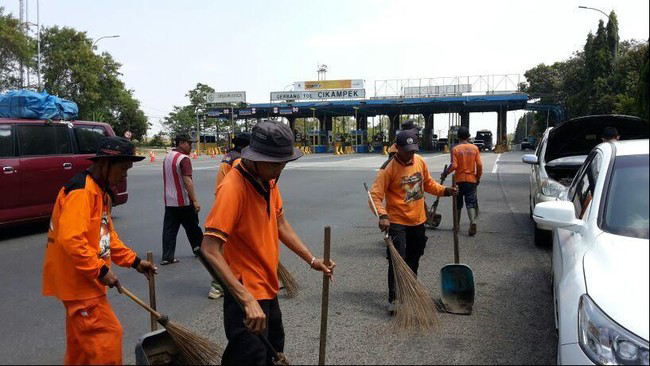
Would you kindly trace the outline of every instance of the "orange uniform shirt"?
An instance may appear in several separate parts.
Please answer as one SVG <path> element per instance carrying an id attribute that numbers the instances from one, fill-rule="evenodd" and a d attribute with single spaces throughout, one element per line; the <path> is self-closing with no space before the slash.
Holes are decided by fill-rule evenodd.
<path id="1" fill-rule="evenodd" d="M 475 145 L 467 143 L 461 143 L 461 144 L 454 146 L 451 153 L 451 163 L 447 173 L 449 174 L 454 171 L 456 171 L 456 182 L 458 183 L 465 182 L 476 183 L 480 178 L 482 174 L 482 163 L 479 149 Z"/>
<path id="2" fill-rule="evenodd" d="M 253 179 L 241 164 L 226 175 L 218 187 L 215 201 L 205 222 L 205 235 L 215 236 L 224 242 L 224 257 L 234 275 L 257 300 L 269 300 L 275 298 L 279 289 L 277 274 L 277 268 L 279 255 L 278 246 L 279 241 L 278 218 L 283 212 L 281 194 L 273 181 L 266 188 Z"/>
<path id="3" fill-rule="evenodd" d="M 235 159 L 230 162 L 226 162 L 226 157 L 224 157 L 217 173 L 215 189 L 215 196 L 218 187 L 223 180 L 223 179 L 226 175 L 229 172 L 241 162 L 241 161 L 240 157 Z"/>
<path id="4" fill-rule="evenodd" d="M 408 226 L 420 225 L 426 221 L 426 215 L 424 197 L 424 192 L 439 196 L 444 196 L 444 187 L 438 183 L 431 177 L 426 164 L 420 155 L 415 154 L 411 162 L 405 164 L 395 155 L 384 169 L 379 171 L 376 179 L 371 190 L 371 195 L 380 216 L 388 214 L 390 222 Z M 385 197 L 386 203 L 386 209 L 381 205 Z"/>
<path id="5" fill-rule="evenodd" d="M 111 201 L 88 173 L 84 171 L 67 184 L 75 183 L 66 194 L 66 186 L 60 190 L 55 203 L 49 228 L 43 273 L 43 296 L 55 296 L 63 301 L 91 299 L 106 294 L 106 286 L 99 282 L 98 277 L 103 266 L 110 267 L 111 260 L 121 266 L 127 267 L 132 265 L 137 258 L 135 252 L 125 246 L 114 230 L 110 213 Z"/>

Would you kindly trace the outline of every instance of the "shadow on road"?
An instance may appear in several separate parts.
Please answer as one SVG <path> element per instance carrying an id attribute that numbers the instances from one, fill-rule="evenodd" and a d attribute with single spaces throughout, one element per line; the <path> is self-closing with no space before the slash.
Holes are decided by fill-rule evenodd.
<path id="1" fill-rule="evenodd" d="M 48 227 L 49 221 L 45 220 L 31 223 L 18 225 L 10 227 L 0 229 L 0 242 L 2 241 L 9 240 L 26 236 L 45 233 L 48 231 Z"/>

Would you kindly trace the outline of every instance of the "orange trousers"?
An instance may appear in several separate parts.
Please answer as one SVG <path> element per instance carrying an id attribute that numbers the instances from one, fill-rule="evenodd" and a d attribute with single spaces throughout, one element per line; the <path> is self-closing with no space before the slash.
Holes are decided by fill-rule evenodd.
<path id="1" fill-rule="evenodd" d="M 123 330 L 105 295 L 99 297 L 85 300 L 63 301 L 66 309 L 66 350 L 64 363 L 68 365 L 91 364 L 122 365 L 122 340 Z"/>

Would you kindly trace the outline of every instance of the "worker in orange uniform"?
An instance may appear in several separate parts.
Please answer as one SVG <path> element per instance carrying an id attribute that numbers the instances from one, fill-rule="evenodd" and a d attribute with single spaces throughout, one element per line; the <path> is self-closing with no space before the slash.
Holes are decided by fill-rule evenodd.
<path id="1" fill-rule="evenodd" d="M 224 156 L 222 160 L 217 173 L 215 189 L 215 196 L 216 194 L 216 190 L 223 179 L 227 173 L 231 171 L 234 167 L 238 165 L 240 161 L 241 153 L 242 149 L 246 147 L 250 144 L 250 133 L 246 132 L 241 132 L 236 134 L 232 141 L 234 147 L 228 150 Z"/>
<path id="2" fill-rule="evenodd" d="M 409 130 L 413 130 L 417 136 L 421 128 L 415 124 L 415 120 L 409 119 L 401 124 L 401 131 Z M 398 151 L 397 144 L 398 143 L 394 143 L 387 149 L 388 157 L 387 161 L 379 168 L 383 170 Z"/>
<path id="3" fill-rule="evenodd" d="M 65 364 L 122 364 L 122 328 L 106 297 L 106 286 L 121 288 L 117 277 L 110 268 L 111 261 L 120 266 L 133 268 L 147 276 L 152 275 L 157 269 L 152 263 L 141 259 L 120 240 L 113 226 L 111 217 L 112 197 L 111 187 L 125 183 L 128 169 L 143 158 L 134 155 L 134 145 L 128 140 L 118 137 L 112 137 L 102 140 L 98 153 L 90 159 L 95 162 L 89 169 L 76 175 L 58 192 L 48 233 L 43 275 L 43 295 L 56 297 L 63 302 L 66 310 L 66 343 Z"/>
<path id="4" fill-rule="evenodd" d="M 456 194 L 456 189 L 452 187 L 445 187 L 435 181 L 431 176 L 424 160 L 414 152 L 419 150 L 417 140 L 417 132 L 412 129 L 408 129 L 399 133 L 396 138 L 397 152 L 384 169 L 380 169 L 370 193 L 378 212 L 380 230 L 389 233 L 397 250 L 413 272 L 417 275 L 420 257 L 423 255 L 427 240 L 424 224 L 426 217 L 424 197 L 424 192 L 439 196 L 448 196 Z M 388 278 L 388 312 L 392 315 L 395 310 L 395 287 L 392 263 L 389 259 Z M 386 209 L 381 205 L 385 197 L 386 203 Z M 391 256 L 387 248 L 387 257 Z"/>
<path id="5" fill-rule="evenodd" d="M 250 144 L 250 133 L 246 132 L 241 132 L 236 134 L 232 141 L 234 147 L 227 151 L 222 160 L 216 177 L 215 192 L 216 197 L 216 191 L 223 178 L 235 167 L 240 163 L 242 149 Z M 209 299 L 217 299 L 223 296 L 223 290 L 221 286 L 217 281 L 212 280 L 210 290 L 208 296 Z"/>
<path id="6" fill-rule="evenodd" d="M 294 134 L 286 124 L 264 121 L 253 126 L 250 145 L 242 151 L 242 162 L 227 175 L 218 187 L 216 198 L 205 224 L 205 231 L 201 248 L 209 263 L 217 272 L 228 289 L 224 297 L 224 328 L 228 342 L 222 358 L 222 364 L 248 364 L 252 365 L 271 364 L 274 355 L 268 352 L 263 342 L 255 334 L 263 333 L 277 352 L 283 353 L 285 335 L 277 295 L 279 288 L 277 273 L 280 241 L 313 269 L 324 272 L 327 276 L 331 276 L 335 265 L 333 261 L 328 264 L 322 259 L 317 259 L 297 235 L 285 216 L 282 199 L 277 183 L 280 175 L 286 164 L 302 156 L 302 152 L 294 146 Z M 241 304 L 244 310 L 240 308 L 237 302 Z"/>
<path id="7" fill-rule="evenodd" d="M 477 227 L 476 220 L 478 212 L 477 190 L 482 174 L 482 163 L 478 147 L 469 142 L 470 134 L 469 129 L 462 125 L 458 130 L 459 144 L 453 147 L 451 153 L 451 163 L 447 171 L 443 173 L 444 177 L 456 170 L 456 184 L 458 185 L 459 193 L 457 197 L 458 217 L 457 219 L 460 223 L 460 215 L 463 205 L 463 197 L 465 202 L 470 223 L 468 234 L 473 237 L 477 232 Z"/>

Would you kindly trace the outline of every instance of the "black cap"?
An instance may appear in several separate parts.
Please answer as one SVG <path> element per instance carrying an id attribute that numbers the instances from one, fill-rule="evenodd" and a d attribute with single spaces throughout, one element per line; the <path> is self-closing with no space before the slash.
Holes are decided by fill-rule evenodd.
<path id="1" fill-rule="evenodd" d="M 104 138 L 100 143 L 96 156 L 89 158 L 90 160 L 97 161 L 103 158 L 129 160 L 134 162 L 143 160 L 144 157 L 135 155 L 135 145 L 130 141 L 124 138 L 114 136 Z"/>
<path id="2" fill-rule="evenodd" d="M 415 120 L 414 120 L 411 119 L 406 121 L 401 124 L 401 129 L 402 131 L 415 129 L 417 131 L 421 130 L 420 129 L 420 127 L 415 124 Z"/>
<path id="3" fill-rule="evenodd" d="M 255 125 L 252 129 L 250 145 L 242 150 L 241 158 L 253 161 L 266 162 L 288 162 L 300 158 L 303 154 L 300 150 L 294 147 L 294 134 L 286 124 L 267 121 L 263 121 Z"/>
<path id="4" fill-rule="evenodd" d="M 397 146 L 408 151 L 419 151 L 417 136 L 417 133 L 412 129 L 408 129 L 398 133 L 396 140 Z"/>
<path id="5" fill-rule="evenodd" d="M 177 134 L 175 138 L 176 145 L 183 141 L 187 141 L 193 143 L 197 142 L 196 139 L 191 138 L 188 134 Z"/>
<path id="6" fill-rule="evenodd" d="M 250 143 L 251 136 L 250 133 L 246 132 L 240 132 L 236 134 L 232 140 L 232 143 L 237 146 L 242 147 L 242 148 L 248 146 Z"/>

